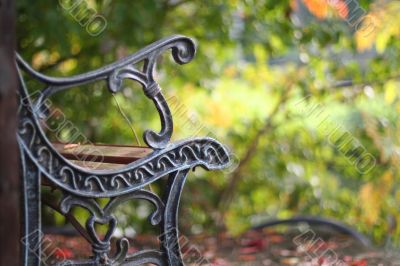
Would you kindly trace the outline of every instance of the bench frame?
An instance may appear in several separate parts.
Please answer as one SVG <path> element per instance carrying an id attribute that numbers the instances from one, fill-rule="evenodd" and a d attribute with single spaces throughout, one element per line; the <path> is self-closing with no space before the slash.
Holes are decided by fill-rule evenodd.
<path id="1" fill-rule="evenodd" d="M 93 71 L 76 76 L 61 78 L 49 77 L 35 71 L 17 54 L 17 60 L 19 75 L 19 117 L 18 140 L 20 152 L 23 189 L 24 230 L 23 249 L 23 265 L 41 265 L 41 205 L 46 201 L 41 199 L 41 185 L 48 185 L 61 191 L 63 196 L 56 206 L 66 218 L 71 217 L 71 209 L 75 207 L 85 208 L 90 214 L 83 229 L 76 225 L 79 232 L 91 245 L 93 256 L 82 261 L 68 261 L 68 265 L 138 265 L 149 263 L 160 265 L 183 265 L 178 239 L 178 210 L 180 198 L 188 172 L 198 166 L 208 170 L 217 170 L 225 168 L 229 163 L 229 153 L 223 145 L 211 138 L 196 138 L 170 143 L 173 127 L 172 115 L 160 87 L 153 77 L 158 57 L 166 50 L 172 50 L 172 56 L 177 63 L 182 64 L 190 62 L 195 54 L 196 48 L 192 39 L 182 36 L 172 36 L 154 43 L 135 53 L 114 63 Z M 144 94 L 152 100 L 160 116 L 161 124 L 160 132 L 146 130 L 143 137 L 146 144 L 153 150 L 150 154 L 119 169 L 105 170 L 88 169 L 76 165 L 60 154 L 48 139 L 41 125 L 41 120 L 47 116 L 46 103 L 48 97 L 58 92 L 82 85 L 97 82 L 106 82 L 111 93 L 120 92 L 124 78 L 134 80 L 142 85 Z M 112 236 L 119 218 L 114 215 L 115 208 L 135 198 L 150 202 L 156 208 L 149 218 L 152 225 L 159 227 L 161 237 L 159 250 L 143 250 L 133 254 L 128 254 L 129 242 L 124 238 L 117 241 L 116 254 L 110 254 Z M 38 97 L 34 99 L 28 94 L 23 76 L 24 74 L 44 85 Z M 163 198 L 145 187 L 150 184 L 164 177 L 168 178 Z M 102 240 L 95 231 L 95 224 L 107 225 L 108 230 Z M 98 198 L 106 198 L 110 201 L 103 207 L 97 202 Z M 140 70 L 134 66 L 141 62 L 145 63 Z"/>

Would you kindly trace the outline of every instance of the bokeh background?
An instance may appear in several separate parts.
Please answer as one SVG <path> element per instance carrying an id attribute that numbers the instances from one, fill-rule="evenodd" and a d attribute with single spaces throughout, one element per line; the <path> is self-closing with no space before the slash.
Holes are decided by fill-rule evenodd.
<path id="1" fill-rule="evenodd" d="M 18 52 L 38 71 L 55 76 L 68 76 L 93 70 L 124 57 L 163 37 L 175 34 L 181 34 L 194 38 L 198 45 L 197 55 L 190 64 L 180 66 L 173 62 L 167 52 L 158 64 L 157 78 L 170 104 L 175 122 L 173 140 L 196 136 L 211 136 L 228 145 L 236 161 L 229 170 L 209 173 L 199 169 L 189 177 L 182 199 L 181 230 L 188 234 L 213 233 L 224 230 L 235 236 L 258 224 L 270 219 L 309 215 L 332 218 L 350 225 L 372 238 L 377 245 L 400 245 L 399 135 L 400 91 L 400 1 L 334 0 L 207 0 L 85 1 L 86 7 L 105 19 L 106 27 L 99 33 L 100 24 L 89 30 L 84 26 L 86 17 L 65 8 L 72 1 L 18 0 Z M 66 116 L 91 142 L 140 145 L 126 120 L 119 111 L 117 101 L 139 135 L 147 128 L 159 129 L 159 119 L 153 105 L 143 95 L 139 85 L 127 81 L 124 89 L 113 98 L 104 83 L 98 83 L 59 93 L 51 98 L 54 107 L 60 108 Z M 120 232 L 131 233 L 149 230 L 145 219 L 152 209 L 146 205 L 127 204 L 118 210 Z M 44 216 L 46 225 L 62 225 L 66 222 L 60 215 L 46 210 Z M 67 141 L 72 132 L 49 132 L 49 138 Z M 32 90 L 41 88 L 39 84 L 31 83 Z"/>

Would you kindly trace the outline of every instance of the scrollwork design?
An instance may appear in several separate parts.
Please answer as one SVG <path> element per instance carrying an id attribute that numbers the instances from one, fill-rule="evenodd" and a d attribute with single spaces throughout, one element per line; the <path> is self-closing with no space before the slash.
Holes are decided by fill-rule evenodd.
<path id="1" fill-rule="evenodd" d="M 110 199 L 104 208 L 101 208 L 97 201 L 93 199 L 80 197 L 72 195 L 66 195 L 62 200 L 60 204 L 60 211 L 65 215 L 75 206 L 79 206 L 89 211 L 90 215 L 86 222 L 86 229 L 87 233 L 90 238 L 93 251 L 95 256 L 92 263 L 95 263 L 103 265 L 121 265 L 126 260 L 130 261 L 144 259 L 143 254 L 150 254 L 148 253 L 141 253 L 130 255 L 128 259 L 129 242 L 125 237 L 116 242 L 117 251 L 114 256 L 110 256 L 109 251 L 110 253 L 111 237 L 117 224 L 117 220 L 113 213 L 117 207 L 128 200 L 137 199 L 145 200 L 151 203 L 155 206 L 155 211 L 148 217 L 152 225 L 157 225 L 161 222 L 165 207 L 161 199 L 155 194 L 146 190 L 138 190 L 128 194 Z M 104 237 L 100 239 L 95 230 L 95 224 L 100 224 L 107 225 L 108 229 Z"/>
<path id="2" fill-rule="evenodd" d="M 178 210 L 180 197 L 187 174 L 190 169 L 200 166 L 208 170 L 224 169 L 230 161 L 228 151 L 218 142 L 210 138 L 197 138 L 169 144 L 173 129 L 172 115 L 159 85 L 154 78 L 154 73 L 158 59 L 165 50 L 171 49 L 174 60 L 179 64 L 189 63 L 195 55 L 195 45 L 192 39 L 182 36 L 173 36 L 154 43 L 135 53 L 114 63 L 84 74 L 62 78 L 49 77 L 35 71 L 17 54 L 18 66 L 37 80 L 45 84 L 45 88 L 34 103 L 28 94 L 21 73 L 19 72 L 20 83 L 19 100 L 20 98 L 18 139 L 21 155 L 24 179 L 28 184 L 38 186 L 41 177 L 46 178 L 65 195 L 60 204 L 60 211 L 65 215 L 76 205 L 88 210 L 90 216 L 86 221 L 86 228 L 79 231 L 92 245 L 94 257 L 91 259 L 73 262 L 73 265 L 138 265 L 148 263 L 159 265 L 182 265 L 178 241 Z M 152 100 L 160 116 L 161 124 L 160 132 L 146 130 L 143 137 L 147 145 L 155 150 L 150 154 L 120 169 L 114 170 L 89 170 L 73 164 L 56 151 L 46 136 L 40 124 L 40 119 L 44 118 L 43 104 L 48 97 L 60 91 L 97 81 L 106 81 L 111 92 L 116 93 L 120 91 L 125 79 L 132 80 L 141 84 L 145 95 Z M 127 239 L 123 238 L 116 243 L 117 254 L 110 256 L 110 240 L 118 221 L 113 213 L 118 206 L 131 199 L 144 199 L 155 206 L 155 211 L 149 215 L 151 225 L 159 225 L 163 234 L 161 250 L 145 250 L 132 254 L 128 254 L 129 244 Z M 164 202 L 155 194 L 142 188 L 169 174 Z M 108 230 L 102 239 L 95 232 L 95 224 L 102 224 L 108 226 Z M 95 198 L 111 198 L 107 205 L 101 208 Z M 34 187 L 35 204 L 39 206 L 40 200 L 38 189 Z M 144 63 L 141 70 L 134 67 L 140 62 Z M 29 199 L 29 186 L 24 190 Z M 38 214 L 34 213 L 28 217 L 38 218 Z M 35 221 L 38 228 L 41 221 Z M 29 207 L 25 201 L 25 208 Z"/>
<path id="3" fill-rule="evenodd" d="M 146 251 L 141 251 L 127 257 L 126 262 L 126 263 L 121 265 L 133 265 L 154 264 L 160 266 L 167 266 L 168 264 L 164 258 L 163 253 L 157 250 L 144 250 Z"/>
<path id="4" fill-rule="evenodd" d="M 152 100 L 159 114 L 161 122 L 161 131 L 157 133 L 151 130 L 146 130 L 143 137 L 147 145 L 154 149 L 163 149 L 168 143 L 172 135 L 173 127 L 173 123 L 171 113 L 169 108 L 158 84 L 154 78 L 154 74 L 157 60 L 164 51 L 171 49 L 174 60 L 179 64 L 185 64 L 191 61 L 195 54 L 196 48 L 192 39 L 182 36 L 177 35 L 163 39 L 148 46 L 136 53 L 111 64 L 90 72 L 70 77 L 60 78 L 46 76 L 33 70 L 18 54 L 17 59 L 18 65 L 32 76 L 46 85 L 46 87 L 36 102 L 33 110 L 38 110 L 46 98 L 53 94 L 70 88 L 100 80 L 106 80 L 110 91 L 115 94 L 121 90 L 124 79 L 129 79 L 140 83 L 146 96 Z M 142 70 L 135 69 L 134 65 L 142 61 L 144 62 Z"/>
<path id="5" fill-rule="evenodd" d="M 30 158 L 47 178 L 63 189 L 79 196 L 94 197 L 111 197 L 125 194 L 138 189 L 174 171 L 200 166 L 209 170 L 220 169 L 224 168 L 229 162 L 229 155 L 226 149 L 218 142 L 210 138 L 198 138 L 170 144 L 162 150 L 155 151 L 147 156 L 126 166 L 122 169 L 103 171 L 89 170 L 76 166 L 67 160 L 56 151 L 46 137 L 35 114 L 23 108 L 20 114 L 22 117 L 19 130 L 18 139 L 22 148 Z"/>

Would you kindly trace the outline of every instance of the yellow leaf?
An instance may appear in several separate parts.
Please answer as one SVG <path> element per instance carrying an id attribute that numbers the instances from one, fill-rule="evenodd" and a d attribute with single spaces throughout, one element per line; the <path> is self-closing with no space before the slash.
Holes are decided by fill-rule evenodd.
<path id="1" fill-rule="evenodd" d="M 48 61 L 49 56 L 49 52 L 47 51 L 41 51 L 34 54 L 32 60 L 32 66 L 36 69 L 40 68 L 41 67 L 47 63 Z"/>
<path id="2" fill-rule="evenodd" d="M 361 188 L 359 194 L 360 202 L 362 211 L 362 216 L 367 225 L 372 225 L 376 223 L 379 217 L 381 202 L 381 198 L 378 191 L 373 188 L 375 188 L 374 184 L 370 183 L 365 183 Z"/>
<path id="3" fill-rule="evenodd" d="M 212 124 L 222 128 L 230 128 L 233 122 L 233 118 L 232 115 L 231 110 L 224 105 L 217 101 L 210 101 L 208 104 L 207 109 L 208 107 L 210 111 L 208 121 L 209 119 L 210 124 Z"/>
<path id="4" fill-rule="evenodd" d="M 398 37 L 400 34 L 400 19 L 399 21 L 398 16 L 400 9 L 400 1 L 391 1 L 386 3 L 374 4 L 372 5 L 370 13 L 362 18 L 360 27 L 357 26 L 357 30 L 355 34 L 356 44 L 357 42 L 357 48 L 360 52 L 371 48 L 375 45 L 378 53 L 383 53 L 392 37 Z"/>
<path id="5" fill-rule="evenodd" d="M 383 53 L 387 46 L 391 38 L 392 37 L 398 35 L 398 27 L 400 27 L 400 25 L 396 24 L 397 23 L 394 23 L 390 24 L 385 24 L 385 25 L 379 33 L 378 33 L 376 41 L 376 48 L 379 53 Z M 388 16 L 388 18 L 395 19 L 393 16 Z"/>
<path id="6" fill-rule="evenodd" d="M 357 50 L 362 52 L 363 51 L 367 50 L 373 47 L 376 41 L 377 35 L 380 29 L 379 29 L 381 25 L 379 22 L 377 15 L 374 13 L 370 13 L 372 14 L 367 15 L 369 20 L 366 22 L 365 18 L 362 23 L 363 23 L 358 29 L 355 34 L 356 43 L 357 47 Z"/>
<path id="7" fill-rule="evenodd" d="M 393 174 L 391 170 L 387 170 L 381 177 L 382 180 L 381 181 L 382 187 L 381 185 L 379 190 L 382 198 L 385 194 L 389 193 L 392 188 L 393 184 Z"/>
<path id="8" fill-rule="evenodd" d="M 385 102 L 389 104 L 393 103 L 397 96 L 397 90 L 399 87 L 399 83 L 393 80 L 389 80 L 389 81 L 385 83 L 384 87 L 385 93 Z"/>
<path id="9" fill-rule="evenodd" d="M 232 65 L 227 66 L 224 70 L 224 75 L 228 77 L 229 78 L 234 78 L 237 74 L 238 71 L 237 70 L 236 66 Z"/>
<path id="10" fill-rule="evenodd" d="M 78 63 L 76 59 L 68 59 L 59 65 L 58 68 L 62 73 L 67 73 L 71 71 L 77 67 Z"/>
<path id="11" fill-rule="evenodd" d="M 389 41 L 391 36 L 390 32 L 386 31 L 384 31 L 377 35 L 376 42 L 376 48 L 378 53 L 383 53 L 386 48 L 387 45 Z"/>
<path id="12" fill-rule="evenodd" d="M 267 60 L 267 54 L 265 50 L 261 45 L 257 44 L 256 44 L 253 49 L 254 50 L 254 54 L 256 58 L 256 61 L 259 63 L 265 64 Z"/>
<path id="13" fill-rule="evenodd" d="M 366 224 L 370 226 L 375 224 L 378 221 L 381 210 L 383 204 L 383 200 L 387 194 L 391 191 L 393 184 L 393 174 L 391 170 L 388 170 L 380 177 L 379 184 L 377 184 L 370 182 L 367 183 L 362 186 L 359 192 L 359 198 L 362 211 L 362 217 Z"/>

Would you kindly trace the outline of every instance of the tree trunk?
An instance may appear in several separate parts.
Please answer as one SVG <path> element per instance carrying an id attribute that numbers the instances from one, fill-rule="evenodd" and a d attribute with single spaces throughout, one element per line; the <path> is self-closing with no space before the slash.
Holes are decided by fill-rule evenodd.
<path id="1" fill-rule="evenodd" d="M 20 265 L 21 258 L 19 253 L 21 236 L 20 233 L 21 226 L 20 219 L 20 183 L 18 171 L 18 148 L 16 139 L 17 117 L 17 84 L 15 62 L 15 0 L 0 0 L 0 133 L 0 220 L 0 265 Z"/>

